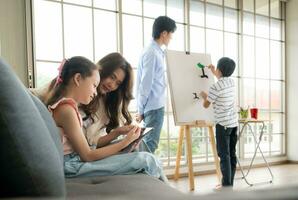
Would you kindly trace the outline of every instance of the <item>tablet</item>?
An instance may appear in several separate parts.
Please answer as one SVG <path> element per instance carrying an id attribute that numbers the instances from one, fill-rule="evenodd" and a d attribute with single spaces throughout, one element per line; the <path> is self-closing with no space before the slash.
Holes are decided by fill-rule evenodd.
<path id="1" fill-rule="evenodd" d="M 153 129 L 153 127 L 143 127 L 142 126 L 140 135 L 138 139 L 141 137 L 141 138 L 145 136 L 147 133 Z"/>
<path id="2" fill-rule="evenodd" d="M 148 134 L 153 128 L 154 127 L 142 127 L 141 130 L 140 136 L 135 140 L 132 142 L 127 146 L 123 149 L 122 148 L 121 152 L 126 153 L 128 153 L 134 150 L 135 145 L 136 145 L 141 142 L 142 138 Z"/>

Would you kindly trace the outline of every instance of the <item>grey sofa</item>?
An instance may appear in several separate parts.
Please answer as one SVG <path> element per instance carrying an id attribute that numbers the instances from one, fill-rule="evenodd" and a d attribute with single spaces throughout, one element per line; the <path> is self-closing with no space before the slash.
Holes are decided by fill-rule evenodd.
<path id="1" fill-rule="evenodd" d="M 1 86 L 0 99 L 0 197 L 13 198 L 34 198 L 32 197 L 51 199 L 148 199 L 169 199 L 173 200 L 178 199 L 271 199 L 298 199 L 297 186 L 260 191 L 248 192 L 231 192 L 216 194 L 205 196 L 196 196 L 184 194 L 156 179 L 143 174 L 116 176 L 96 177 L 65 179 L 63 172 L 63 162 L 62 149 L 58 132 L 54 122 L 46 108 L 37 98 L 31 95 L 4 61 L 0 59 L 0 86 Z"/>

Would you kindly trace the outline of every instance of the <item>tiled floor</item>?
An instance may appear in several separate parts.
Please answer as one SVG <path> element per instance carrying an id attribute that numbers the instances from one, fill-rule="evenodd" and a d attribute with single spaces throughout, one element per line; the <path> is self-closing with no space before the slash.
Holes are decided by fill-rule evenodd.
<path id="1" fill-rule="evenodd" d="M 264 184 L 257 184 L 251 187 L 246 184 L 244 180 L 237 178 L 234 183 L 234 190 L 253 190 L 263 188 L 288 184 L 298 184 L 298 164 L 284 164 L 282 165 L 270 166 L 274 176 L 273 184 L 268 183 Z M 188 178 L 180 178 L 177 182 L 172 179 L 169 180 L 172 187 L 176 188 L 181 191 L 185 193 L 202 194 L 210 193 L 214 192 L 213 189 L 217 183 L 217 178 L 215 174 L 210 175 L 195 176 L 195 190 L 192 192 L 189 191 L 189 185 Z M 271 177 L 267 168 L 257 168 L 251 170 L 248 176 L 248 180 L 252 182 L 262 182 L 270 180 Z M 236 177 L 240 177 L 241 173 L 237 170 Z"/>

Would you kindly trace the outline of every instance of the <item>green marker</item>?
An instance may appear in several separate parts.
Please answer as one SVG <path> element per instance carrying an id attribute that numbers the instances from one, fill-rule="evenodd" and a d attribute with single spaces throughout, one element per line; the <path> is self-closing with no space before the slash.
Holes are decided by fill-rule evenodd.
<path id="1" fill-rule="evenodd" d="M 197 63 L 197 67 L 201 69 L 205 68 L 205 66 L 203 64 L 199 63 Z"/>

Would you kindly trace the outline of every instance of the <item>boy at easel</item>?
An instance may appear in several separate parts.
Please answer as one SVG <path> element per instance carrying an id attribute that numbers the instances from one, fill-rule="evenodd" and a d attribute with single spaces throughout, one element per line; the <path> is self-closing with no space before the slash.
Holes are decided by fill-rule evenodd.
<path id="1" fill-rule="evenodd" d="M 235 63 L 231 58 L 223 57 L 218 61 L 216 70 L 212 63 L 208 67 L 218 80 L 218 81 L 210 86 L 208 94 L 203 91 L 199 93 L 203 99 L 203 107 L 208 108 L 212 103 L 214 110 L 215 121 L 216 127 L 216 144 L 218 155 L 220 158 L 220 166 L 222 174 L 222 179 L 221 184 L 217 185 L 215 189 L 220 190 L 221 188 L 232 187 L 237 163 L 236 156 L 237 131 L 238 125 L 238 118 L 235 105 L 236 94 L 235 89 L 235 84 L 232 78 L 229 77 L 234 73 L 235 67 Z"/>

